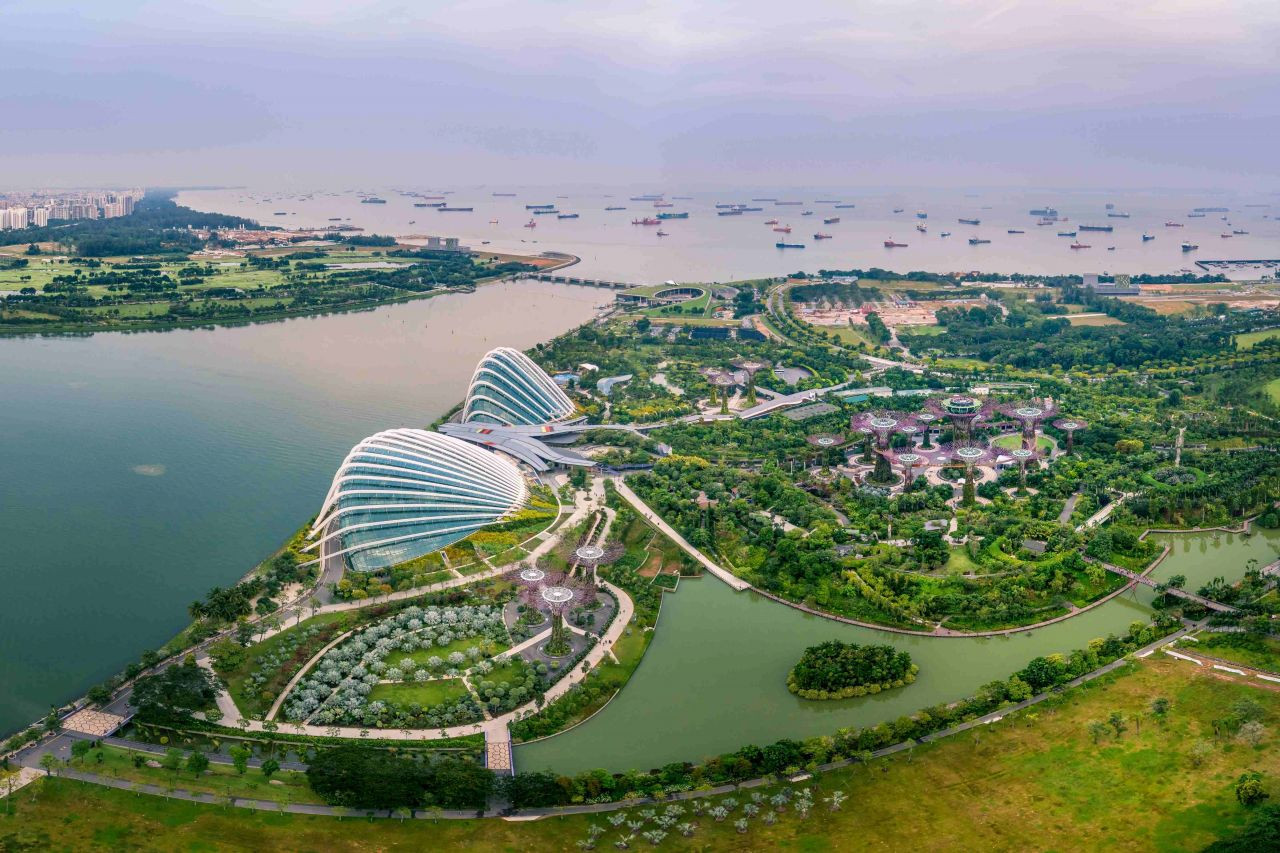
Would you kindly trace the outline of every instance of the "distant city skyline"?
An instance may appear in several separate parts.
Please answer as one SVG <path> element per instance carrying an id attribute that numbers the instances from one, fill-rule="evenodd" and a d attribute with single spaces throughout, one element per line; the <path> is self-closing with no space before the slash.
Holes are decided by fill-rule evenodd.
<path id="1" fill-rule="evenodd" d="M 1280 4 L 1255 0 L 1115 3 L 1085 0 L 1054 7 L 1022 2 L 746 2 L 522 3 L 286 2 L 264 7 L 239 0 L 216 4 L 106 0 L 87 10 L 59 0 L 7 2 L 0 36 L 1 186 L 256 185 L 260 186 L 657 185 L 672 189 L 805 186 L 1192 188 L 1272 193 L 1279 189 L 1272 150 L 1280 123 Z"/>

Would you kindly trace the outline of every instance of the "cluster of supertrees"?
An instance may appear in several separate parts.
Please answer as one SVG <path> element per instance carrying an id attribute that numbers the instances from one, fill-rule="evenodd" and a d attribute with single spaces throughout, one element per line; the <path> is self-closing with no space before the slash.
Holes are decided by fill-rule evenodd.
<path id="1" fill-rule="evenodd" d="M 747 374 L 747 402 L 749 406 L 755 405 L 757 401 L 754 379 L 756 373 L 769 367 L 770 363 L 764 360 L 745 358 L 739 358 L 732 362 L 733 366 Z"/>
<path id="2" fill-rule="evenodd" d="M 532 566 L 518 570 L 512 578 L 518 586 L 520 599 L 526 608 L 523 618 L 530 624 L 538 624 L 532 621 L 532 615 L 545 613 L 551 620 L 551 635 L 543 650 L 548 656 L 557 657 L 568 655 L 572 651 L 563 616 L 572 607 L 590 602 L 596 594 L 596 587 L 594 583 L 564 572 L 558 572 Z"/>
<path id="3" fill-rule="evenodd" d="M 978 395 L 959 394 L 928 399 L 925 413 L 909 414 L 893 411 L 869 411 L 853 416 L 851 428 L 867 437 L 862 462 L 874 465 L 866 480 L 871 484 L 886 485 L 895 482 L 895 468 L 902 473 L 907 486 L 927 467 L 957 467 L 963 470 L 964 482 L 963 500 L 967 505 L 974 501 L 974 471 L 980 466 L 993 463 L 1001 456 L 1008 456 L 1019 468 L 1019 493 L 1025 493 L 1027 467 L 1047 456 L 1037 440 L 1040 426 L 1058 413 L 1057 404 L 1049 398 L 999 404 Z M 988 421 L 997 412 L 1020 424 L 1021 446 L 1007 451 L 990 445 L 975 434 L 979 425 Z M 1067 453 L 1072 451 L 1074 433 L 1087 427 L 1081 419 L 1059 419 L 1052 424 L 1067 434 Z M 952 440 L 935 449 L 930 442 L 930 429 L 942 421 L 949 422 Z M 906 437 L 904 446 L 894 447 L 894 436 Z M 918 446 L 913 439 L 917 433 L 923 436 Z"/>

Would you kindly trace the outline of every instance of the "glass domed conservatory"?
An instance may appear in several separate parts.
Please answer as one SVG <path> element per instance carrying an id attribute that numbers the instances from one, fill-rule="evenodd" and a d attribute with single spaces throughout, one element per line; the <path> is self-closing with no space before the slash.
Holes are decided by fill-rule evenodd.
<path id="1" fill-rule="evenodd" d="M 466 442 L 434 432 L 407 428 L 382 431 L 359 442 L 342 462 L 309 535 L 317 538 L 307 549 L 320 548 L 324 557 L 344 556 L 355 571 L 372 571 L 402 563 L 442 548 L 487 525 L 501 521 L 524 506 L 529 494 L 523 475 L 511 461 Z"/>
<path id="2" fill-rule="evenodd" d="M 484 423 L 503 426 L 547 424 L 567 419 L 575 413 L 575 405 L 550 376 L 519 350 L 507 347 L 499 347 L 488 352 L 477 366 L 468 389 L 462 417 L 463 423 Z"/>

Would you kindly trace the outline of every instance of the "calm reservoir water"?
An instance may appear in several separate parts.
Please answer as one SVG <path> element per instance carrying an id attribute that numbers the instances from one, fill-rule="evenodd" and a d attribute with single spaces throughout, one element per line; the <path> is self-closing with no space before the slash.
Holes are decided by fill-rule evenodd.
<path id="1" fill-rule="evenodd" d="M 233 583 L 316 511 L 338 462 L 354 442 L 378 429 L 426 425 L 460 400 L 478 357 L 494 345 L 529 347 L 590 320 L 603 295 L 598 289 L 520 281 L 483 287 L 473 294 L 450 295 L 368 311 L 233 328 L 46 338 L 0 338 L 0 602 L 0 732 L 10 731 L 114 672 L 149 647 L 158 647 L 183 626 L 187 604 L 213 586 Z"/>
<path id="2" fill-rule="evenodd" d="M 831 733 L 840 727 L 873 725 L 934 704 L 960 699 L 988 681 L 1005 678 L 1035 656 L 1083 647 L 1093 638 L 1123 631 L 1132 621 L 1149 619 L 1152 592 L 1144 587 L 1067 621 L 1036 631 L 988 639 L 943 639 L 893 634 L 841 624 L 805 614 L 751 593 L 738 594 L 711 577 L 681 584 L 678 593 L 667 595 L 652 644 L 627 687 L 593 718 L 566 733 L 516 748 L 516 766 L 522 770 L 552 769 L 566 774 L 599 767 L 614 771 L 655 768 L 672 761 L 696 761 L 754 743 L 762 746 L 783 737 L 800 738 Z M 861 643 L 888 643 L 908 651 L 922 669 L 915 684 L 872 697 L 815 703 L 793 697 L 785 688 L 786 675 L 806 646 L 834 638 Z M 1173 543 L 1173 553 L 1155 572 L 1162 579 L 1181 572 L 1192 590 L 1220 574 L 1231 580 L 1241 578 L 1250 556 L 1269 563 L 1280 550 L 1280 532 L 1247 536 L 1200 534 L 1161 537 Z"/>

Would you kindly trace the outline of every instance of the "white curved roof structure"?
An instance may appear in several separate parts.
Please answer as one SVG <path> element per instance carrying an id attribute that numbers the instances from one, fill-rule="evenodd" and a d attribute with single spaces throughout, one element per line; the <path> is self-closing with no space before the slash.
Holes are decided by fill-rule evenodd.
<path id="1" fill-rule="evenodd" d="M 523 506 L 529 493 L 523 476 L 513 462 L 458 439 L 425 430 L 404 428 L 382 431 L 357 443 L 339 467 L 310 535 L 324 534 L 307 548 L 324 547 L 329 555 L 345 555 L 356 571 L 370 571 L 395 565 L 444 547 L 485 526 L 500 521 Z"/>
<path id="2" fill-rule="evenodd" d="M 485 423 L 503 426 L 546 424 L 566 419 L 575 413 L 575 405 L 550 376 L 519 350 L 507 347 L 490 350 L 478 364 L 469 386 L 462 417 L 464 423 Z"/>

